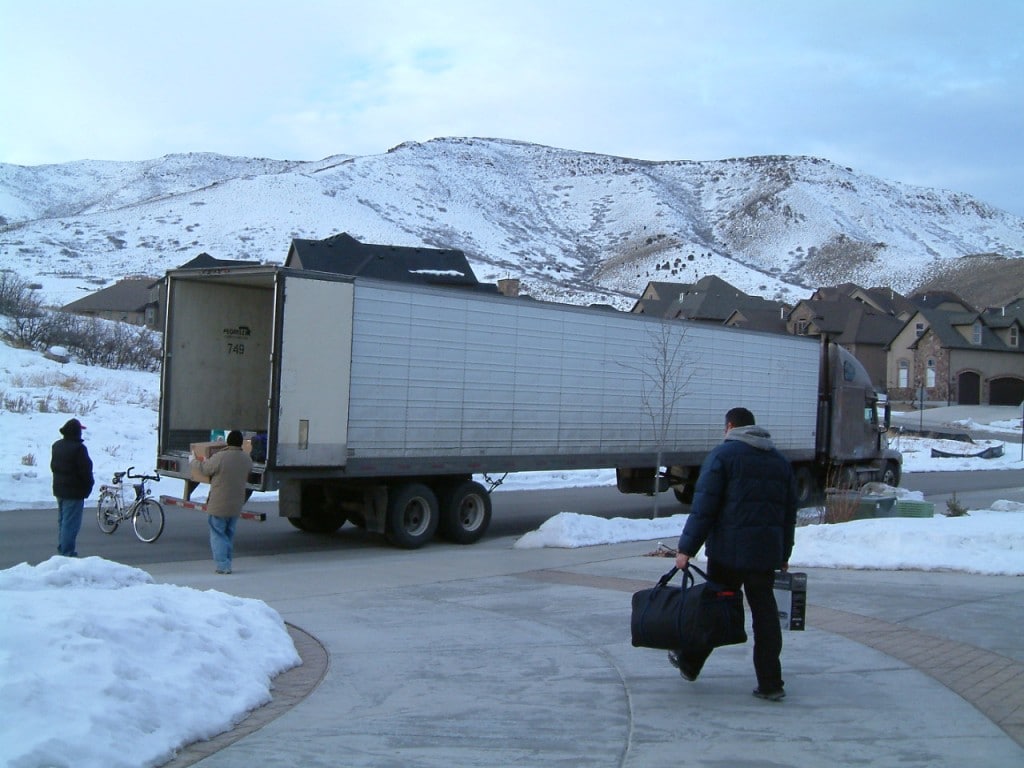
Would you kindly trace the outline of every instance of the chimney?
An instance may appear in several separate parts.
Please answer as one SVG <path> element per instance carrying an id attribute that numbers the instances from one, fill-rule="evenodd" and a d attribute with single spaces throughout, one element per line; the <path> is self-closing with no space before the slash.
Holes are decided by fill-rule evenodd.
<path id="1" fill-rule="evenodd" d="M 520 280 L 513 278 L 505 278 L 497 281 L 497 287 L 500 293 L 509 297 L 518 297 L 520 293 Z"/>

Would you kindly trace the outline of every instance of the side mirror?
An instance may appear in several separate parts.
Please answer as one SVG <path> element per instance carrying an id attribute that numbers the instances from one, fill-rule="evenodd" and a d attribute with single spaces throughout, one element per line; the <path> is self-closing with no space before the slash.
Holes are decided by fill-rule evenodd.
<path id="1" fill-rule="evenodd" d="M 878 427 L 879 431 L 884 433 L 889 430 L 891 423 L 891 404 L 887 401 L 884 406 L 883 418 Z"/>

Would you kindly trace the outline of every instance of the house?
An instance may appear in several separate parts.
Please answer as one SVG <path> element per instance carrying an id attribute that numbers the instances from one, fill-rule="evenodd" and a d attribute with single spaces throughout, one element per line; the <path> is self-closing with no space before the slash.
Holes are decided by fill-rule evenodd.
<path id="1" fill-rule="evenodd" d="M 786 320 L 787 331 L 795 335 L 825 336 L 846 349 L 861 362 L 875 386 L 884 391 L 887 387 L 887 361 L 888 345 L 904 326 L 904 322 L 881 309 L 879 302 L 855 297 L 862 289 L 850 292 L 819 288 L 810 299 L 799 301 L 788 314 Z"/>
<path id="2" fill-rule="evenodd" d="M 746 308 L 734 310 L 724 322 L 727 326 L 772 333 L 787 334 L 786 315 L 788 310 L 784 305 L 779 308 Z"/>
<path id="3" fill-rule="evenodd" d="M 851 299 L 868 307 L 879 313 L 892 316 L 904 322 L 910 317 L 917 308 L 914 304 L 891 288 L 881 287 L 863 288 L 856 284 L 847 282 L 833 287 L 820 287 L 810 296 L 811 300 L 826 301 L 831 301 L 844 298 Z"/>
<path id="4" fill-rule="evenodd" d="M 162 277 L 150 281 L 147 299 L 145 325 L 151 329 L 163 331 L 164 323 L 162 308 L 166 306 L 166 279 Z M 183 264 L 176 269 L 216 270 L 221 269 L 227 269 L 244 266 L 257 266 L 261 262 L 218 259 L 204 252 Z"/>
<path id="5" fill-rule="evenodd" d="M 779 313 L 783 304 L 746 294 L 720 278 L 711 274 L 692 284 L 653 282 L 649 283 L 641 297 L 633 307 L 632 312 L 669 318 L 723 324 L 738 310 L 748 311 L 751 315 L 765 311 Z"/>
<path id="6" fill-rule="evenodd" d="M 479 283 L 463 251 L 459 250 L 372 244 L 363 243 L 345 232 L 320 240 L 293 239 L 285 263 L 286 267 L 321 271 L 339 274 L 439 285 L 462 286 L 497 291 L 496 287 Z"/>
<path id="7" fill-rule="evenodd" d="M 650 281 L 630 312 L 640 314 L 645 314 L 658 317 L 666 317 L 670 308 L 677 304 L 680 295 L 690 284 Z"/>
<path id="8" fill-rule="evenodd" d="M 908 401 L 923 400 L 928 403 L 963 404 L 1017 405 L 1024 401 L 1024 318 L 1013 315 L 993 315 L 971 311 L 955 311 L 920 307 L 890 344 L 887 377 L 891 397 Z M 938 302 L 938 306 L 965 307 L 965 303 L 946 296 Z"/>
<path id="9" fill-rule="evenodd" d="M 147 324 L 150 299 L 150 288 L 156 279 L 152 277 L 129 277 L 118 281 L 113 285 L 95 292 L 61 307 L 61 311 L 79 315 L 123 322 L 135 325 Z"/>

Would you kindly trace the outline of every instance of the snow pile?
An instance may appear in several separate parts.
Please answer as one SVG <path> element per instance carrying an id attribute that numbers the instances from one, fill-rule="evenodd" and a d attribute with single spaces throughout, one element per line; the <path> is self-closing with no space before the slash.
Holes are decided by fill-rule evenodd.
<path id="1" fill-rule="evenodd" d="M 183 746 L 230 729 L 251 710 L 270 701 L 271 678 L 301 662 L 280 616 L 262 601 L 155 583 L 147 572 L 94 557 L 79 559 L 55 557 L 37 566 L 22 564 L 0 572 L 0 695 L 6 714 L 0 722 L 0 765 L 129 768 L 166 762 Z"/>
<path id="2" fill-rule="evenodd" d="M 1024 575 L 1024 504 L 1003 500 L 993 504 L 992 509 L 971 511 L 967 516 L 948 517 L 938 512 L 931 518 L 884 518 L 852 521 L 840 524 L 817 524 L 797 527 L 791 566 L 854 569 L 948 571 L 993 575 Z M 512 546 L 522 549 L 545 547 L 571 548 L 636 541 L 666 539 L 665 544 L 674 548 L 688 516 L 682 515 L 652 520 L 606 519 L 569 512 L 561 512 L 521 537 Z M 905 499 L 920 498 L 919 492 L 896 494 Z"/>

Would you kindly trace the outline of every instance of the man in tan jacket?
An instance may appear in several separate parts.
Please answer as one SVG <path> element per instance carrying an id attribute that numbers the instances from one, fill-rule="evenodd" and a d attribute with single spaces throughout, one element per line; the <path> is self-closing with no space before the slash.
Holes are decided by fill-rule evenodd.
<path id="1" fill-rule="evenodd" d="M 232 573 L 233 539 L 239 516 L 247 497 L 246 486 L 252 463 L 249 455 L 242 450 L 243 438 L 241 431 L 233 430 L 226 436 L 227 447 L 215 453 L 205 460 L 193 460 L 192 466 L 211 478 L 207 507 L 211 550 L 218 574 L 228 574 Z"/>

